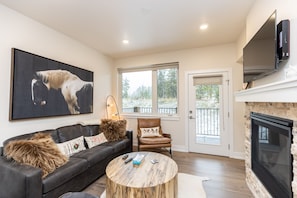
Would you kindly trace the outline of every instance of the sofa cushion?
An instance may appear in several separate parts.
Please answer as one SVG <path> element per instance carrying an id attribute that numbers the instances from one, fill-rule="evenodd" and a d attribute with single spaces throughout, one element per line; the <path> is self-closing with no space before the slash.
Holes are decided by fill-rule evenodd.
<path id="1" fill-rule="evenodd" d="M 108 141 L 115 141 L 120 140 L 126 138 L 126 125 L 127 121 L 125 120 L 116 120 L 106 119 L 102 119 L 101 122 L 100 129 L 104 134 Z"/>
<path id="2" fill-rule="evenodd" d="M 99 133 L 99 125 L 84 125 L 86 126 L 82 126 L 82 127 L 85 132 L 84 131 L 85 135 L 83 136 L 91 136 L 98 135 Z"/>
<path id="3" fill-rule="evenodd" d="M 90 193 L 82 192 L 68 192 L 64 194 L 59 197 L 60 198 L 98 198 L 97 196 L 89 194 Z"/>
<path id="4" fill-rule="evenodd" d="M 98 163 L 106 158 L 107 158 L 113 154 L 113 148 L 108 146 L 103 146 L 99 145 L 89 149 L 85 150 L 73 155 L 71 158 L 80 158 L 85 159 L 89 162 L 89 166 L 92 166 Z"/>
<path id="5" fill-rule="evenodd" d="M 60 143 L 68 141 L 81 136 L 87 136 L 88 134 L 83 133 L 87 130 L 83 130 L 83 127 L 79 124 L 75 124 L 77 125 L 73 125 L 61 127 L 57 129 L 57 133 L 60 141 Z"/>
<path id="6" fill-rule="evenodd" d="M 69 157 L 73 155 L 74 154 L 86 149 L 86 148 L 84 144 L 84 137 L 82 136 L 79 137 L 62 143 L 57 144 L 58 147 L 63 154 Z"/>
<path id="7" fill-rule="evenodd" d="M 70 157 L 68 162 L 64 165 L 58 168 L 57 169 L 42 180 L 43 189 L 43 193 L 46 193 L 62 185 L 76 176 L 84 172 L 88 167 L 88 162 L 84 159 Z"/>
<path id="8" fill-rule="evenodd" d="M 85 141 L 87 142 L 88 148 L 91 148 L 95 146 L 99 145 L 108 141 L 105 136 L 104 133 L 100 133 L 100 134 L 94 136 L 84 137 Z"/>
<path id="9" fill-rule="evenodd" d="M 32 136 L 30 140 L 17 140 L 11 141 L 4 147 L 5 154 L 8 159 L 12 159 L 21 164 L 29 165 L 38 168 L 42 169 L 43 174 L 42 175 L 43 178 L 47 176 L 48 174 L 52 172 L 57 168 L 65 164 L 69 160 L 66 156 L 61 153 L 56 144 L 51 137 L 50 134 L 42 133 L 37 133 Z"/>
<path id="10" fill-rule="evenodd" d="M 59 137 L 58 139 L 57 131 L 54 129 L 48 129 L 50 130 L 46 130 L 34 132 L 30 133 L 17 136 L 13 137 L 8 139 L 3 142 L 3 146 L 4 146 L 9 142 L 13 140 L 22 140 L 27 139 L 27 140 L 31 138 L 34 134 L 39 133 L 45 133 L 50 134 L 55 143 L 59 142 Z"/>
<path id="11" fill-rule="evenodd" d="M 106 146 L 108 146 L 112 148 L 113 150 L 113 152 L 117 152 L 129 147 L 130 143 L 129 139 L 126 139 L 122 140 L 110 142 L 107 142 L 101 145 Z"/>

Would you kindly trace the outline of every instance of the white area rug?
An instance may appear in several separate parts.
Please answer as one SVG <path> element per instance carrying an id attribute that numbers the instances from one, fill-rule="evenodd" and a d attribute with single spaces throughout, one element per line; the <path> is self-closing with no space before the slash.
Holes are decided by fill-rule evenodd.
<path id="1" fill-rule="evenodd" d="M 209 178 L 205 177 L 201 177 L 193 175 L 182 173 L 178 173 L 178 198 L 206 198 L 206 194 L 204 189 L 203 186 L 202 182 L 205 181 L 209 180 Z"/>
<path id="2" fill-rule="evenodd" d="M 203 186 L 202 182 L 205 181 L 209 180 L 209 178 L 205 177 L 201 177 L 193 175 L 182 173 L 178 173 L 178 198 L 206 198 L 206 194 L 204 189 Z M 106 198 L 106 191 L 104 191 L 100 197 L 101 198 Z"/>

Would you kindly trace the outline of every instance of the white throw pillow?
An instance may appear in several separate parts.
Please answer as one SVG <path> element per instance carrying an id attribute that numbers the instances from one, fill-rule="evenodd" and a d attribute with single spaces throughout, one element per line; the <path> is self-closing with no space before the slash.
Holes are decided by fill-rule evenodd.
<path id="1" fill-rule="evenodd" d="M 141 137 L 159 137 L 161 136 L 159 132 L 159 127 L 154 127 L 150 128 L 140 128 L 141 132 Z"/>
<path id="2" fill-rule="evenodd" d="M 64 142 L 62 143 L 58 143 L 57 145 L 61 152 L 65 155 L 69 157 L 73 155 L 74 154 L 86 149 L 84 145 L 84 140 L 83 136 L 76 138 L 69 141 Z"/>
<path id="3" fill-rule="evenodd" d="M 94 136 L 84 137 L 87 143 L 89 148 L 91 148 L 100 144 L 107 142 L 107 140 L 104 134 L 105 133 L 101 133 L 99 134 Z"/>

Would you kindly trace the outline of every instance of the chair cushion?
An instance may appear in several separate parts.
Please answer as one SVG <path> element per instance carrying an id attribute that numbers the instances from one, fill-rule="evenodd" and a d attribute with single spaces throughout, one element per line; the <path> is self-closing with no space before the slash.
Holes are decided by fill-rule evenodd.
<path id="1" fill-rule="evenodd" d="M 166 137 L 162 137 L 164 136 L 160 137 L 156 137 L 144 138 L 139 138 L 139 140 L 141 144 L 147 144 L 151 145 L 158 144 L 166 144 L 171 142 L 171 139 Z"/>
<path id="2" fill-rule="evenodd" d="M 141 135 L 142 139 L 144 137 L 160 137 L 161 135 L 159 131 L 159 127 L 153 127 L 149 128 L 140 128 L 141 131 Z"/>

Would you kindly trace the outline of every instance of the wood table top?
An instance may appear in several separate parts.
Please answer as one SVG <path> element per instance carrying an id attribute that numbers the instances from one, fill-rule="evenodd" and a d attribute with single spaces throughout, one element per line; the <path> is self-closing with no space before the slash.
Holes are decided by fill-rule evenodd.
<path id="1" fill-rule="evenodd" d="M 169 157 L 165 155 L 159 153 L 151 152 L 131 152 L 133 153 L 128 153 L 129 157 L 128 158 L 132 157 L 133 158 L 138 154 L 144 154 L 145 156 L 143 160 L 139 166 L 133 166 L 132 161 L 126 164 L 125 165 L 125 160 L 122 159 L 123 155 L 116 158 L 111 161 L 108 165 L 106 169 L 106 176 L 115 183 L 119 185 L 126 186 L 134 188 L 142 188 L 151 187 L 166 183 L 170 180 L 177 175 L 178 169 L 176 162 Z M 156 160 L 159 162 L 154 164 L 150 160 Z"/>

